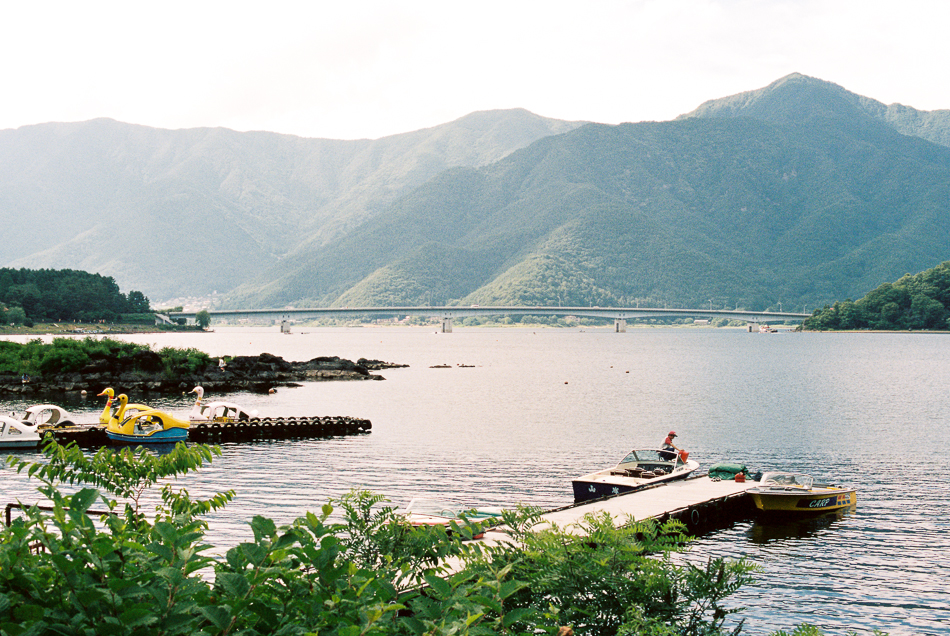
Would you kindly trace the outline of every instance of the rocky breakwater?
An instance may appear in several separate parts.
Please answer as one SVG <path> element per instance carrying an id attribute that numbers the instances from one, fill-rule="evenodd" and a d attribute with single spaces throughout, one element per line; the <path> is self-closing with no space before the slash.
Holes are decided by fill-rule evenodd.
<path id="1" fill-rule="evenodd" d="M 163 356 L 151 351 L 141 351 L 123 358 L 104 358 L 95 360 L 74 372 L 61 373 L 49 372 L 33 376 L 0 376 L 0 392 L 11 394 L 35 394 L 83 391 L 99 393 L 104 387 L 114 387 L 116 391 L 130 394 L 140 392 L 177 393 L 190 391 L 194 386 L 201 385 L 206 391 L 223 392 L 247 391 L 266 392 L 277 387 L 300 386 L 299 382 L 355 380 L 385 380 L 383 376 L 371 372 L 384 369 L 409 366 L 375 360 L 360 359 L 356 362 L 336 357 L 319 357 L 303 362 L 292 362 L 268 353 L 252 356 L 224 357 L 224 366 L 216 359 L 197 368 L 171 368 Z"/>

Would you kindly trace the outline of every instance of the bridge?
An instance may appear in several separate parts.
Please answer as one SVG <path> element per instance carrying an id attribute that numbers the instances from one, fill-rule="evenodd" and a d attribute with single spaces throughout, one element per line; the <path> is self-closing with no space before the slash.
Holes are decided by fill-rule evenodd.
<path id="1" fill-rule="evenodd" d="M 475 316 L 569 316 L 608 319 L 613 319 L 615 332 L 626 332 L 627 320 L 653 317 L 698 318 L 703 319 L 724 318 L 762 324 L 790 321 L 803 321 L 811 314 L 784 312 L 759 312 L 739 310 L 647 308 L 510 306 L 472 306 L 461 306 L 303 308 L 208 310 L 210 317 L 238 321 L 262 322 L 271 321 L 284 323 L 293 320 L 310 320 L 322 318 L 351 319 L 370 317 L 375 318 L 385 318 L 419 316 L 440 318 L 443 333 L 451 333 L 455 320 Z M 193 325 L 198 312 L 173 312 L 168 314 L 171 319 L 182 318 Z"/>

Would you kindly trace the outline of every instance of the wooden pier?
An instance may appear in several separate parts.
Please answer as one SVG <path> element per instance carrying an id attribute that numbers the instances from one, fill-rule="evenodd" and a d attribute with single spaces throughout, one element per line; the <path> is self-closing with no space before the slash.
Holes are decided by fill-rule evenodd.
<path id="1" fill-rule="evenodd" d="M 754 481 L 714 480 L 705 475 L 648 487 L 640 490 L 580 503 L 546 512 L 542 516 L 543 520 L 569 532 L 580 533 L 577 523 L 586 515 L 592 513 L 596 515 L 609 514 L 617 526 L 623 525 L 631 515 L 637 521 L 652 519 L 662 522 L 672 518 L 684 522 L 691 533 L 697 534 L 709 529 L 722 526 L 749 515 L 754 511 L 754 505 L 746 491 L 760 484 Z"/>
<path id="2" fill-rule="evenodd" d="M 635 521 L 651 519 L 662 522 L 672 519 L 681 520 L 693 535 L 727 525 L 750 516 L 755 510 L 751 497 L 746 491 L 758 485 L 756 481 L 713 480 L 705 475 L 648 486 L 638 490 L 584 502 L 548 511 L 541 515 L 542 522 L 534 528 L 539 531 L 556 524 L 560 530 L 583 537 L 584 531 L 579 524 L 587 514 L 601 515 L 607 512 L 618 527 L 626 525 L 631 515 Z M 482 537 L 473 541 L 486 546 L 511 544 L 515 541 L 503 525 L 485 531 Z M 442 562 L 447 571 L 458 572 L 464 567 L 463 560 L 451 558 Z"/>
<path id="3" fill-rule="evenodd" d="M 368 433 L 372 427 L 370 420 L 342 417 L 298 417 L 255 418 L 236 422 L 223 422 L 193 423 L 188 430 L 188 441 L 206 443 L 239 442 L 269 439 L 322 438 Z M 54 428 L 47 430 L 47 435 L 51 435 L 59 443 L 64 445 L 74 441 L 78 446 L 91 448 L 114 445 L 106 434 L 104 424 L 95 426 L 76 426 L 58 429 Z"/>

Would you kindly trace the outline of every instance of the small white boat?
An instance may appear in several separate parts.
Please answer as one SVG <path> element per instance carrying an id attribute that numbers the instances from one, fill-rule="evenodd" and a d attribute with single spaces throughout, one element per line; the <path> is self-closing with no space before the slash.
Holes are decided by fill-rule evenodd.
<path id="1" fill-rule="evenodd" d="M 42 436 L 37 426 L 8 416 L 0 416 L 0 449 L 36 448 L 42 440 Z"/>
<path id="2" fill-rule="evenodd" d="M 652 449 L 633 449 L 617 465 L 572 480 L 575 503 L 612 495 L 616 495 L 632 491 L 644 486 L 685 478 L 699 467 L 698 462 L 688 459 L 688 453 L 684 451 L 672 451 Z"/>
<path id="3" fill-rule="evenodd" d="M 502 509 L 493 507 L 487 508 L 467 508 L 431 498 L 413 498 L 405 508 L 399 513 L 413 526 L 437 526 L 449 527 L 453 521 L 461 525 L 466 521 L 483 523 L 486 527 L 496 525 L 501 519 Z"/>

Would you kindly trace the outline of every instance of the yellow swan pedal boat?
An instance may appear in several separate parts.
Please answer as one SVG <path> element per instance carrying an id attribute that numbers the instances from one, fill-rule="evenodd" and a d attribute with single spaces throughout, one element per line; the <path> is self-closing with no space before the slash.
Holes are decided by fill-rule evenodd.
<path id="1" fill-rule="evenodd" d="M 829 484 L 816 483 L 812 476 L 800 473 L 778 472 L 765 472 L 758 485 L 748 490 L 757 508 L 765 512 L 808 514 L 829 512 L 856 506 L 856 490 Z"/>
<path id="2" fill-rule="evenodd" d="M 126 416 L 127 398 L 124 394 L 118 397 L 120 404 L 115 416 L 109 421 L 105 432 L 109 439 L 118 443 L 173 443 L 187 440 L 190 423 L 179 419 L 168 413 L 154 409 L 136 410 Z"/>

